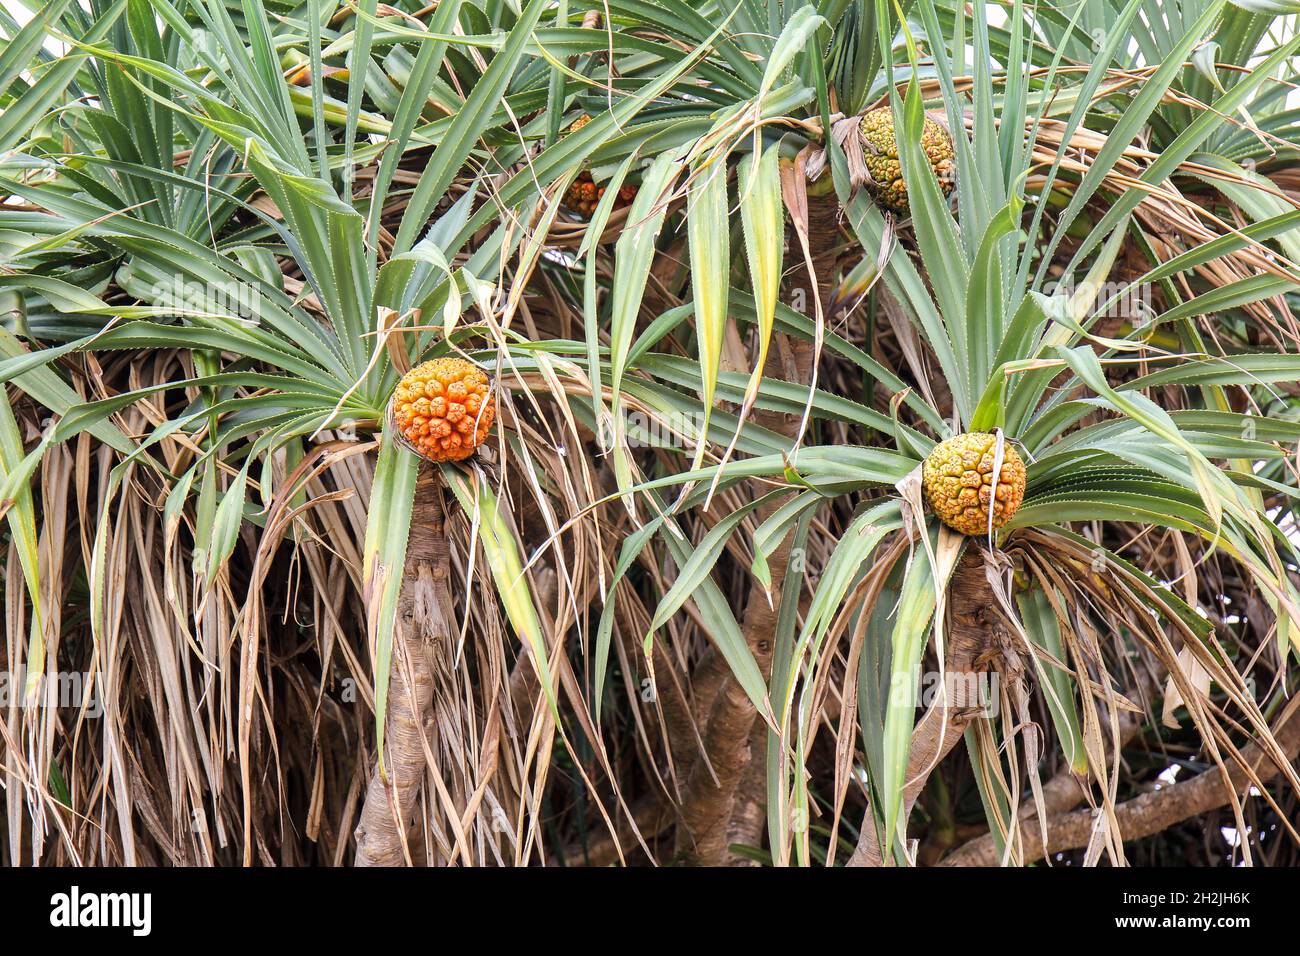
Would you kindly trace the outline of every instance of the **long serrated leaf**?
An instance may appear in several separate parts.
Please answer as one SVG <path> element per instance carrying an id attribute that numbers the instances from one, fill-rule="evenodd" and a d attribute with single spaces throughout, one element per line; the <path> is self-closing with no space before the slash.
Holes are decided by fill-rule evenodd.
<path id="1" fill-rule="evenodd" d="M 385 774 L 384 757 L 385 727 L 397 608 L 402 584 L 418 468 L 418 459 L 395 442 L 387 430 L 382 436 L 367 512 L 366 533 L 363 546 L 363 589 L 366 603 L 369 638 L 373 656 L 377 756 L 380 772 Z"/>

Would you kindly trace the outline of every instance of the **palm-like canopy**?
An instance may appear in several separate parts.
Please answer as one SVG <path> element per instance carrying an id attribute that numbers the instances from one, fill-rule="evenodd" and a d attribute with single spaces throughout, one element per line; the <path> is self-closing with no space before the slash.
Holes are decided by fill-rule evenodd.
<path id="1" fill-rule="evenodd" d="M 464 353 L 495 373 L 501 413 L 492 448 L 468 465 L 440 467 L 451 546 L 454 624 L 433 652 L 425 785 L 413 853 L 434 862 L 910 861 L 942 854 L 960 827 L 988 830 L 953 859 L 1031 861 L 1052 847 L 1125 860 L 1127 787 L 1124 748 L 1165 734 L 1207 773 L 1220 773 L 1239 829 L 1293 797 L 1263 785 L 1278 772 L 1292 785 L 1300 731 L 1286 700 L 1287 661 L 1300 650 L 1293 519 L 1298 262 L 1294 20 L 1272 4 L 1090 0 L 1061 4 L 654 2 L 374 3 L 49 3 L 0 50 L 4 296 L 0 453 L 9 526 L 8 670 L 88 672 L 94 685 L 74 709 L 8 711 L 9 860 L 341 862 L 373 755 L 384 750 L 394 672 L 408 665 L 399 614 L 408 541 L 425 521 L 416 458 L 395 440 L 385 409 L 400 374 L 423 356 Z M 940 439 L 996 429 L 1029 463 L 1026 500 L 1008 525 L 981 540 L 950 533 L 924 507 L 917 469 Z M 891 107 L 911 215 L 889 215 L 863 190 L 857 115 Z M 991 672 L 1001 693 L 988 713 L 939 697 L 918 721 L 918 692 L 937 671 Z M 927 110 L 953 135 L 957 190 L 945 197 L 918 141 Z M 586 173 L 607 187 L 588 223 L 564 206 L 565 192 Z M 1085 800 L 1102 811 L 1079 840 L 1067 811 Z M 964 734 L 968 757 L 941 762 Z"/>

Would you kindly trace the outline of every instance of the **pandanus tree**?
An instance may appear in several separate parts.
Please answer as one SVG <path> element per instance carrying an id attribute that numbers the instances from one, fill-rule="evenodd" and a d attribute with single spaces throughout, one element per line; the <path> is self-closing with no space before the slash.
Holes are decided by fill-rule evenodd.
<path id="1" fill-rule="evenodd" d="M 33 700 L 43 675 L 85 672 L 85 692 L 67 708 L 9 707 L 5 715 L 6 857 L 10 862 L 581 864 L 1029 863 L 1079 849 L 1085 862 L 1169 859 L 1149 836 L 1228 806 L 1243 859 L 1287 853 L 1259 835 L 1291 828 L 1300 729 L 1286 680 L 1299 643 L 1293 534 L 1297 286 L 1295 24 L 1274 5 L 1093 0 L 1064 4 L 654 2 L 224 3 L 46 3 L 0 52 L 5 321 L 0 441 L 8 528 L 6 665 Z M 1170 763 L 1196 776 L 1132 798 Z"/>

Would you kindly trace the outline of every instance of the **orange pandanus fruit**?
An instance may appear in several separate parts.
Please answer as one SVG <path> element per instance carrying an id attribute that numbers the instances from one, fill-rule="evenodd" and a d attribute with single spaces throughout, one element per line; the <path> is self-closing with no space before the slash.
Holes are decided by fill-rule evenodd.
<path id="1" fill-rule="evenodd" d="M 565 192 L 562 202 L 563 206 L 588 222 L 594 214 L 597 205 L 606 192 L 606 187 L 595 182 L 591 173 L 585 170 L 580 172 Z M 615 202 L 616 209 L 629 205 L 636 196 L 637 188 L 632 185 L 624 185 L 620 189 Z M 585 113 L 578 116 L 565 132 L 566 136 L 575 133 L 591 122 L 592 117 Z"/>
<path id="2" fill-rule="evenodd" d="M 583 171 L 566 190 L 562 205 L 585 220 L 590 220 L 601 198 L 606 193 L 606 187 L 595 182 L 590 172 Z M 615 202 L 615 210 L 629 205 L 636 196 L 637 188 L 631 185 L 624 185 L 620 189 Z"/>
<path id="3" fill-rule="evenodd" d="M 464 460 L 485 440 L 495 418 L 495 404 L 488 375 L 470 362 L 455 356 L 430 360 L 414 367 L 400 380 L 393 398 L 393 418 L 402 436 L 422 456 L 435 462 Z"/>

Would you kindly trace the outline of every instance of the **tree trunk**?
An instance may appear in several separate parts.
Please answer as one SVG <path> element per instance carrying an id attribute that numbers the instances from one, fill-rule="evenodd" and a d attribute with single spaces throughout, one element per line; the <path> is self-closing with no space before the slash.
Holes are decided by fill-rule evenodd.
<path id="1" fill-rule="evenodd" d="M 965 678 L 990 672 L 1007 636 L 996 612 L 997 602 L 985 572 L 984 559 L 978 545 L 972 542 L 968 545 L 954 573 L 948 590 L 945 674 L 953 678 L 949 684 L 959 688 L 980 685 Z M 978 700 L 965 700 L 959 692 L 931 705 L 914 729 L 899 820 L 907 821 L 932 772 L 962 737 L 971 722 L 983 714 L 983 707 Z M 876 832 L 873 811 L 867 808 L 857 846 L 847 865 L 853 867 L 882 866 L 884 857 Z"/>
<path id="2" fill-rule="evenodd" d="M 731 673 L 727 673 L 708 713 L 704 729 L 704 753 L 696 759 L 686 783 L 677 838 L 679 860 L 689 865 L 714 866 L 747 862 L 728 852 L 728 832 L 753 832 L 752 821 L 764 819 L 766 773 L 750 772 L 751 762 L 765 760 L 764 734 L 756 732 L 757 710 Z M 839 204 L 833 195 L 808 197 L 807 239 L 815 273 L 809 274 L 806 263 L 796 268 L 789 289 L 792 298 L 801 299 L 810 315 L 815 315 L 815 300 L 827 306 L 835 281 Z M 747 644 L 765 678 L 770 676 L 776 627 L 792 538 L 789 533 L 769 559 L 772 597 L 755 585 L 751 587 L 741 625 Z M 803 384 L 811 383 L 814 343 L 775 332 L 769 362 L 775 359 L 776 377 Z M 753 417 L 760 425 L 794 438 L 799 425 L 799 416 L 757 411 Z M 802 244 L 793 226 L 786 228 L 791 253 L 803 261 Z M 784 501 L 778 500 L 755 512 L 759 522 L 772 514 Z"/>
<path id="3" fill-rule="evenodd" d="M 450 640 L 452 605 L 448 583 L 450 562 L 441 502 L 432 467 L 422 463 L 418 477 L 394 638 L 385 735 L 385 777 L 374 766 L 357 830 L 355 866 L 395 866 L 413 862 L 407 842 L 413 811 L 426 768 L 426 754 L 433 725 L 432 705 L 434 685 L 433 654 L 436 643 Z"/>

